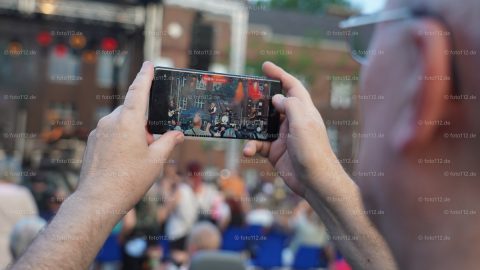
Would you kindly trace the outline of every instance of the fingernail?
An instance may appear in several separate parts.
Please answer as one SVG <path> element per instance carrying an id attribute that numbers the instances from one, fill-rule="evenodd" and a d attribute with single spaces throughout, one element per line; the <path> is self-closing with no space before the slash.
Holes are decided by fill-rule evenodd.
<path id="1" fill-rule="evenodd" d="M 180 134 L 177 134 L 175 138 L 176 142 L 176 143 L 180 143 L 183 142 L 184 138 L 184 135 L 182 133 L 178 133 Z"/>
<path id="2" fill-rule="evenodd" d="M 273 99 L 275 99 L 279 101 L 283 100 L 285 97 L 285 96 L 281 94 L 277 94 L 273 96 Z"/>

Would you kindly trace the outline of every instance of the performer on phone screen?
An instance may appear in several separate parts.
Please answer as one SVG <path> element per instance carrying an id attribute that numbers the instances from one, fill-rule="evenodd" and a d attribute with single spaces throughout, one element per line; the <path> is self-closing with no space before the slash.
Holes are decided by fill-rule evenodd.
<path id="1" fill-rule="evenodd" d="M 217 108 L 215 103 L 213 102 L 212 102 L 209 109 L 210 119 L 211 124 L 214 125 L 215 125 L 216 116 L 217 112 Z"/>

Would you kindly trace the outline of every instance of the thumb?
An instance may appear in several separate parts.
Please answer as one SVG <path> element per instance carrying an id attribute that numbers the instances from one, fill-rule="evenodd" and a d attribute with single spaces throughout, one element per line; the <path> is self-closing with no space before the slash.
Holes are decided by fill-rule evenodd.
<path id="1" fill-rule="evenodd" d="M 149 146 L 150 157 L 156 160 L 160 160 L 165 161 L 170 155 L 176 145 L 182 143 L 184 140 L 184 136 L 182 132 L 176 131 L 169 131 L 161 136 L 160 138 L 156 140 L 151 144 Z"/>

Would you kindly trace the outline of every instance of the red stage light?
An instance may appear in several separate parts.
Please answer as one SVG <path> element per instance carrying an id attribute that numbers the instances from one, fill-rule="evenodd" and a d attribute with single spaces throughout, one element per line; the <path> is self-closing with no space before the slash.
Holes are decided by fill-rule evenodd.
<path id="1" fill-rule="evenodd" d="M 117 49 L 118 47 L 118 41 L 115 39 L 110 37 L 106 37 L 105 39 L 104 37 L 101 43 L 101 46 L 102 50 L 109 51 L 113 51 Z"/>
<path id="2" fill-rule="evenodd" d="M 62 44 L 57 44 L 55 47 L 54 51 L 56 56 L 61 58 L 62 57 L 66 56 L 66 55 L 68 51 L 68 49 L 66 45 Z"/>
<path id="3" fill-rule="evenodd" d="M 49 33 L 51 32 L 43 31 L 45 32 L 40 32 L 37 36 L 37 43 L 42 46 L 49 46 L 53 39 L 51 34 Z"/>

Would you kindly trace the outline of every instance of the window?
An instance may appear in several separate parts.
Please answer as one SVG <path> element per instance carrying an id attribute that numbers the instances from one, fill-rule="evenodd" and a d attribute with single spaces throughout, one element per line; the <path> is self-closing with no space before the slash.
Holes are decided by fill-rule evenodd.
<path id="1" fill-rule="evenodd" d="M 197 95 L 194 99 L 194 106 L 201 109 L 204 107 L 205 103 L 203 98 L 198 96 Z"/>
<path id="2" fill-rule="evenodd" d="M 97 82 L 98 86 L 104 88 L 111 88 L 113 85 L 114 60 L 114 55 L 112 54 L 100 54 L 98 57 L 97 68 L 96 72 Z"/>
<path id="3" fill-rule="evenodd" d="M 96 123 L 103 117 L 107 115 L 112 111 L 110 107 L 111 106 L 100 106 L 96 108 L 94 118 L 94 123 Z"/>
<path id="4" fill-rule="evenodd" d="M 332 88 L 331 93 L 330 103 L 332 108 L 335 109 L 347 109 L 351 107 L 352 103 L 352 89 L 353 87 L 351 82 L 347 81 L 337 81 L 333 80 L 331 84 Z"/>
<path id="5" fill-rule="evenodd" d="M 338 141 L 338 129 L 334 127 L 328 127 L 327 129 L 327 133 L 330 143 L 331 147 L 335 154 L 338 154 L 338 146 L 339 148 Z"/>
<path id="6" fill-rule="evenodd" d="M 82 78 L 80 72 L 80 57 L 75 55 L 67 48 L 60 47 L 58 48 L 52 48 L 49 53 L 48 58 L 48 79 L 53 82 L 60 84 L 71 84 L 69 85 L 77 84 Z"/>
<path id="7" fill-rule="evenodd" d="M 298 79 L 307 90 L 308 91 L 310 92 L 310 88 L 309 85 L 310 87 L 308 80 L 306 76 L 302 74 L 291 74 L 295 76 L 294 77 Z"/>
<path id="8" fill-rule="evenodd" d="M 181 104 L 180 108 L 183 112 L 184 109 L 185 111 L 188 105 L 188 101 L 187 97 L 181 97 Z"/>
<path id="9" fill-rule="evenodd" d="M 206 90 L 206 83 L 202 78 L 201 80 L 197 80 L 196 83 L 196 89 L 201 90 Z"/>

